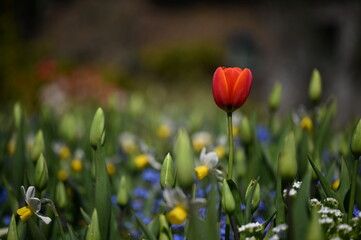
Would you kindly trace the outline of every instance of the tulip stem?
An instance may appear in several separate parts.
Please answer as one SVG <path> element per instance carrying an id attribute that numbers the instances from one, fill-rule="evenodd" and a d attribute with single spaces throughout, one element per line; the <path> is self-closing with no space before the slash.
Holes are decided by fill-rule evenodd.
<path id="1" fill-rule="evenodd" d="M 227 112 L 228 131 L 229 145 L 229 153 L 228 168 L 228 172 L 227 179 L 232 179 L 233 168 L 234 150 L 234 146 L 233 129 L 232 116 L 232 112 Z"/>
<path id="2" fill-rule="evenodd" d="M 354 205 L 355 199 L 356 188 L 357 180 L 357 173 L 359 161 L 361 158 L 361 157 L 358 159 L 354 160 L 353 172 L 351 186 L 351 193 L 349 202 L 349 206 L 347 220 L 348 224 L 352 218 L 353 214 Z"/>

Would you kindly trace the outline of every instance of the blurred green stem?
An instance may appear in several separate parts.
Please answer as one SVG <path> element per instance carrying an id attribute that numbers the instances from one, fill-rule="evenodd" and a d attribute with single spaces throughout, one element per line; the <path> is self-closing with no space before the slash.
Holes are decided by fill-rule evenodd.
<path id="1" fill-rule="evenodd" d="M 62 240 L 65 240 L 65 237 L 61 222 L 60 218 L 56 209 L 55 205 L 50 199 L 46 199 L 46 204 L 48 204 L 51 208 L 53 212 L 55 217 L 60 231 L 61 237 Z"/>
<path id="2" fill-rule="evenodd" d="M 357 182 L 357 171 L 359 162 L 361 157 L 360 158 L 355 160 L 354 162 L 352 178 L 351 187 L 351 192 L 350 196 L 348 212 L 347 220 L 348 224 L 352 218 L 353 214 L 353 211 L 355 199 L 356 188 Z"/>
<path id="3" fill-rule="evenodd" d="M 232 112 L 227 112 L 228 131 L 229 145 L 229 152 L 228 169 L 228 174 L 227 179 L 232 179 L 233 168 L 234 150 L 234 146 L 233 129 L 232 116 Z"/>

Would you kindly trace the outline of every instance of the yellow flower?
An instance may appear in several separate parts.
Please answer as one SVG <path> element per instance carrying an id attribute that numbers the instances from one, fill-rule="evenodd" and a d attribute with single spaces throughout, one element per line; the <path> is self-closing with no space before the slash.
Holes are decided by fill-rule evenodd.
<path id="1" fill-rule="evenodd" d="M 67 171 L 63 170 L 65 169 L 60 169 L 59 171 L 58 169 L 57 176 L 60 181 L 64 181 L 68 179 L 68 175 Z"/>
<path id="2" fill-rule="evenodd" d="M 109 162 L 106 162 L 106 166 L 108 175 L 111 176 L 115 174 L 116 170 L 116 169 L 113 163 Z"/>
<path id="3" fill-rule="evenodd" d="M 167 124 L 163 124 L 159 126 L 156 132 L 157 136 L 160 138 L 165 139 L 169 137 L 171 133 L 171 129 L 170 126 L 166 125 Z"/>
<path id="4" fill-rule="evenodd" d="M 340 179 L 339 178 L 337 179 L 334 181 L 333 181 L 332 185 L 332 189 L 336 191 L 339 187 L 340 183 Z"/>
<path id="5" fill-rule="evenodd" d="M 176 206 L 170 211 L 166 214 L 166 217 L 168 221 L 172 224 L 176 224 L 178 225 L 183 223 L 187 216 L 187 211 L 185 207 L 177 205 L 179 206 Z"/>
<path id="6" fill-rule="evenodd" d="M 304 117 L 303 117 L 300 123 L 301 129 L 305 130 L 311 133 L 313 128 L 313 123 L 310 117 L 306 116 Z"/>
<path id="7" fill-rule="evenodd" d="M 67 159 L 70 155 L 70 149 L 66 146 L 65 145 L 63 146 L 59 149 L 59 155 L 61 159 Z"/>
<path id="8" fill-rule="evenodd" d="M 225 153 L 225 147 L 220 145 L 218 147 L 217 145 L 214 149 L 214 153 L 215 151 L 217 155 L 220 159 L 224 157 Z"/>
<path id="9" fill-rule="evenodd" d="M 208 175 L 209 171 L 209 168 L 207 166 L 203 165 L 195 168 L 196 176 L 199 180 L 201 180 Z"/>
<path id="10" fill-rule="evenodd" d="M 141 154 L 137 156 L 134 159 L 135 165 L 140 169 L 144 168 L 148 163 L 149 159 L 147 155 L 145 154 Z"/>
<path id="11" fill-rule="evenodd" d="M 81 172 L 83 167 L 82 161 L 78 158 L 76 158 L 72 160 L 71 165 L 71 169 L 75 172 Z"/>
<path id="12" fill-rule="evenodd" d="M 136 138 L 133 134 L 126 132 L 127 133 L 122 133 L 120 137 L 119 138 L 119 143 L 122 149 L 125 153 L 130 154 L 134 153 L 138 148 L 137 144 L 136 143 Z"/>
<path id="13" fill-rule="evenodd" d="M 23 222 L 26 222 L 34 213 L 29 206 L 25 206 L 17 210 L 17 213 L 20 217 Z"/>

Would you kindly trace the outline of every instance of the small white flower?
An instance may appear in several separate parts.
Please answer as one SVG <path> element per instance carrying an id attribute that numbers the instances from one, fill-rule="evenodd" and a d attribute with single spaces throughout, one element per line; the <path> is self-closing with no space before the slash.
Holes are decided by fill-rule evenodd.
<path id="1" fill-rule="evenodd" d="M 243 225 L 239 228 L 239 232 L 248 232 L 250 233 L 261 232 L 263 229 L 262 225 L 258 222 L 254 222 L 256 223 L 249 223 L 245 225 Z"/>
<path id="2" fill-rule="evenodd" d="M 297 181 L 295 182 L 294 182 L 292 187 L 296 189 L 300 189 L 302 182 L 303 181 Z"/>
<path id="3" fill-rule="evenodd" d="M 350 233 L 352 231 L 352 227 L 350 225 L 346 224 L 341 224 L 337 226 L 337 228 L 338 230 L 343 232 L 344 233 Z"/>

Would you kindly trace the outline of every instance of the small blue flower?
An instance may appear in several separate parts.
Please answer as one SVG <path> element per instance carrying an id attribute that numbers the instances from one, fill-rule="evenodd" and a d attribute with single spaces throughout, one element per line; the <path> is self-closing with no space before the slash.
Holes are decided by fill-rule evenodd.
<path id="1" fill-rule="evenodd" d="M 138 187 L 133 189 L 133 193 L 134 197 L 143 198 L 144 198 L 144 199 L 148 197 L 148 190 L 142 187 Z"/>
<path id="2" fill-rule="evenodd" d="M 360 212 L 360 211 L 361 210 L 357 209 L 357 205 L 355 203 L 353 213 L 354 216 L 359 216 Z"/>
<path id="3" fill-rule="evenodd" d="M 5 188 L 0 188 L 0 204 L 3 204 L 7 199 L 7 192 Z"/>
<path id="4" fill-rule="evenodd" d="M 118 206 L 117 201 L 117 196 L 116 195 L 112 195 L 111 197 L 111 201 L 113 205 Z"/>
<path id="5" fill-rule="evenodd" d="M 159 182 L 160 180 L 160 174 L 157 170 L 150 168 L 146 169 L 142 172 L 142 179 L 147 182 L 149 183 L 153 183 L 154 184 Z"/>
<path id="6" fill-rule="evenodd" d="M 7 215 L 3 217 L 3 223 L 6 225 L 4 226 L 8 226 L 9 225 L 11 220 L 11 216 L 9 215 Z"/>
<path id="7" fill-rule="evenodd" d="M 182 236 L 178 234 L 174 234 L 173 237 L 174 240 L 183 240 L 186 239 Z"/>
<path id="8" fill-rule="evenodd" d="M 133 210 L 137 212 L 141 211 L 142 209 L 143 203 L 141 201 L 137 200 L 133 200 L 132 202 L 131 200 L 131 205 Z"/>
<path id="9" fill-rule="evenodd" d="M 260 142 L 267 143 L 269 142 L 270 138 L 270 133 L 268 128 L 264 126 L 260 125 L 258 126 L 257 126 L 256 130 L 256 134 L 257 138 Z"/>

